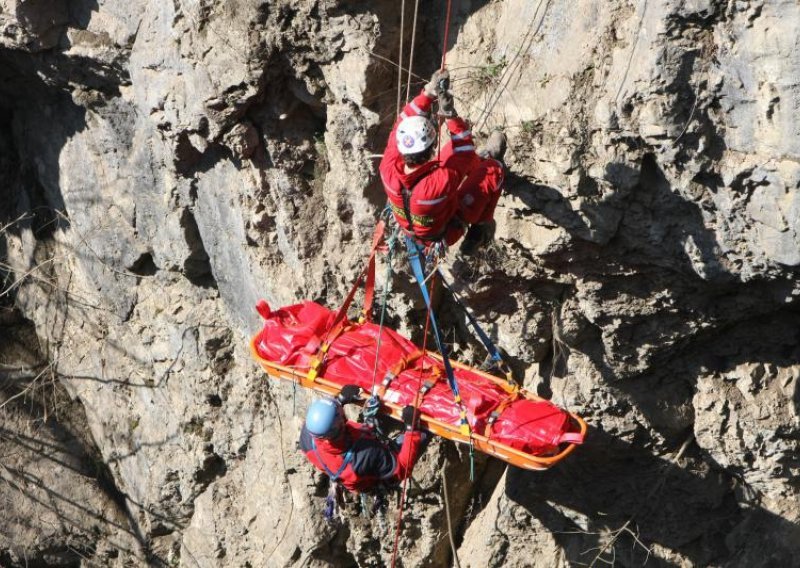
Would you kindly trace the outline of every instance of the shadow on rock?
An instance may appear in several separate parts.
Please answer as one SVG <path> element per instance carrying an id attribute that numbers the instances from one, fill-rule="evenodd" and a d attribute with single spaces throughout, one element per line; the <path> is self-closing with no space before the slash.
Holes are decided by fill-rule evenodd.
<path id="1" fill-rule="evenodd" d="M 572 207 L 568 199 L 556 188 L 532 181 L 508 170 L 505 180 L 504 193 L 517 198 L 531 210 L 542 215 L 556 225 L 564 229 L 573 237 L 583 240 L 590 240 L 590 229 L 585 220 Z"/>
<path id="2" fill-rule="evenodd" d="M 702 197 L 688 197 L 672 187 L 653 154 L 646 154 L 642 160 L 639 184 L 632 193 L 621 220 L 617 237 L 612 244 L 612 254 L 633 265 L 643 264 L 660 266 L 698 277 L 704 281 L 718 285 L 733 282 L 735 278 L 720 261 L 722 252 L 715 233 L 706 226 L 699 203 L 694 200 Z"/>
<path id="3" fill-rule="evenodd" d="M 52 365 L 39 364 L 30 371 L 0 371 L 0 419 L 11 427 L 0 426 L 0 443 L 9 449 L 0 465 L 0 480 L 22 497 L 28 514 L 41 510 L 55 517 L 62 526 L 76 534 L 76 541 L 62 550 L 48 549 L 45 554 L 57 554 L 78 563 L 82 556 L 79 536 L 92 524 L 92 535 L 101 531 L 127 533 L 140 550 L 125 550 L 125 544 L 115 545 L 128 555 L 147 557 L 158 565 L 158 559 L 149 555 L 149 545 L 127 503 L 127 497 L 116 485 L 113 475 L 92 444 L 82 405 L 70 399 L 56 378 Z M 25 349 L 25 359 L 33 357 L 43 362 L 32 323 L 24 320 L 12 328 L 0 328 L 1 349 L 0 360 L 10 353 L 17 359 L 19 349 Z M 102 506 L 102 502 L 83 502 L 80 490 L 70 493 L 70 482 L 79 486 L 83 479 L 92 480 L 112 507 Z M 9 506 L 7 522 L 11 528 L 21 520 L 15 516 L 17 507 Z M 13 425 L 21 420 L 28 426 L 24 433 Z M 93 550 L 82 550 L 92 556 Z"/>
<path id="4" fill-rule="evenodd" d="M 759 507 L 747 509 L 737 504 L 732 483 L 727 476 L 694 458 L 695 450 L 690 444 L 686 457 L 675 461 L 654 456 L 641 448 L 593 428 L 588 435 L 589 443 L 553 470 L 544 472 L 528 472 L 511 467 L 507 475 L 505 493 L 509 500 L 522 507 L 545 526 L 564 550 L 569 564 L 584 565 L 615 560 L 624 566 L 640 566 L 649 560 L 651 546 L 658 545 L 691 561 L 693 565 L 707 565 L 725 561 L 736 554 L 738 545 L 728 536 L 744 523 L 753 526 L 756 518 L 764 523 L 759 530 L 799 541 L 800 528 Z M 786 546 L 764 551 L 763 565 L 790 565 L 794 560 L 786 556 Z"/>

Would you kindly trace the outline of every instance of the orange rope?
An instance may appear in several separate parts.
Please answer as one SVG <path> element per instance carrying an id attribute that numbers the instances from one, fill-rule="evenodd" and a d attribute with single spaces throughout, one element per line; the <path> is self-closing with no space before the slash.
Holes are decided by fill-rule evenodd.
<path id="1" fill-rule="evenodd" d="M 446 65 L 446 60 L 447 46 L 449 34 L 451 11 L 451 0 L 448 0 L 447 7 L 445 26 L 444 33 L 444 39 L 442 51 L 442 58 L 441 69 L 444 70 Z"/>

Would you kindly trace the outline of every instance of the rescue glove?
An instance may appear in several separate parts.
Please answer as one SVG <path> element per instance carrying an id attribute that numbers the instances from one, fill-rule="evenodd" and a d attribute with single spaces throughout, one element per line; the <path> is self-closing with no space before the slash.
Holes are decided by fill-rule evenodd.
<path id="1" fill-rule="evenodd" d="M 349 384 L 343 386 L 338 396 L 338 399 L 342 405 L 352 403 L 360 399 L 361 388 L 356 385 Z"/>
<path id="2" fill-rule="evenodd" d="M 439 94 L 440 86 L 444 80 L 445 88 L 449 87 L 449 71 L 445 70 L 436 70 L 431 77 L 430 81 L 423 87 L 426 95 L 435 99 Z"/>
<path id="3" fill-rule="evenodd" d="M 457 113 L 454 106 L 454 100 L 451 91 L 446 91 L 441 93 L 439 99 L 439 110 L 438 114 L 446 118 L 453 118 L 457 116 Z"/>
<path id="4" fill-rule="evenodd" d="M 408 405 L 403 408 L 401 415 L 407 431 L 415 430 L 418 428 L 419 418 L 419 414 L 415 407 L 411 405 Z"/>
<path id="5" fill-rule="evenodd" d="M 365 419 L 370 419 L 376 417 L 379 411 L 380 407 L 380 401 L 377 396 L 373 395 L 366 402 L 363 409 L 362 414 Z"/>

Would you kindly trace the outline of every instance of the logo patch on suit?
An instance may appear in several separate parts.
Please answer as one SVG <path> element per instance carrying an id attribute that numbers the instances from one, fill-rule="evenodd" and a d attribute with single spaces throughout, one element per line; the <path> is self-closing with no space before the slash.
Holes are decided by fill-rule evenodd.
<path id="1" fill-rule="evenodd" d="M 402 140 L 402 144 L 407 148 L 411 148 L 414 144 L 414 140 L 412 136 L 408 135 L 405 135 Z"/>

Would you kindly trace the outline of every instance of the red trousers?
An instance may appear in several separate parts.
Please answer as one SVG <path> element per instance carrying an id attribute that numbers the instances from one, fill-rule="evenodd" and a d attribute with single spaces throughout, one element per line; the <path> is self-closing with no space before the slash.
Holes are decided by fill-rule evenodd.
<path id="1" fill-rule="evenodd" d="M 452 245 L 461 238 L 466 230 L 466 224 L 476 224 L 489 222 L 493 219 L 496 206 L 502 191 L 502 186 L 504 179 L 504 167 L 502 163 L 492 158 L 482 158 L 476 155 L 474 159 L 474 164 L 458 189 L 458 209 L 455 220 L 448 225 L 446 233 L 446 240 L 448 245 Z"/>

